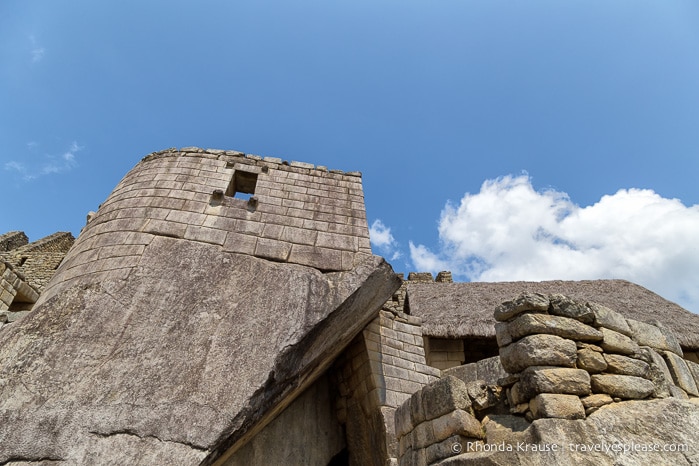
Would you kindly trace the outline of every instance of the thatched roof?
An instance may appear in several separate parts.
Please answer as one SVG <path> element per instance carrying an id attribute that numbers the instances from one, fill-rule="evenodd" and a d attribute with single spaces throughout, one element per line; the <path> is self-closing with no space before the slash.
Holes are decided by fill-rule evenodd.
<path id="1" fill-rule="evenodd" d="M 423 333 L 429 336 L 445 338 L 495 337 L 493 311 L 501 302 L 511 299 L 524 291 L 537 292 L 544 294 L 563 294 L 575 300 L 595 302 L 613 309 L 626 317 L 649 323 L 657 320 L 675 333 L 684 350 L 699 350 L 699 315 L 690 312 L 643 287 L 624 280 L 589 280 L 582 281 L 506 282 L 487 283 L 483 282 L 455 283 L 407 283 L 407 304 L 410 314 L 423 319 Z"/>

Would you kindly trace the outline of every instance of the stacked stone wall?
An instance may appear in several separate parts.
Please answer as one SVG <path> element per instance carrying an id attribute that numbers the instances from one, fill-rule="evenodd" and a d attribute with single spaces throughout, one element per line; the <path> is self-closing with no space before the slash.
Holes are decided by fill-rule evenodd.
<path id="1" fill-rule="evenodd" d="M 126 276 L 138 262 L 144 249 L 155 236 L 166 236 L 219 245 L 224 251 L 251 255 L 275 261 L 300 264 L 326 271 L 350 270 L 371 253 L 360 174 L 356 172 L 342 172 L 299 162 L 285 162 L 280 159 L 212 149 L 185 148 L 150 154 L 126 175 L 88 223 L 61 268 L 64 281 L 90 274 L 109 272 L 112 277 Z M 253 190 L 248 185 L 244 191 L 254 191 L 248 200 L 236 198 L 234 184 L 236 173 L 257 179 Z"/>
<path id="2" fill-rule="evenodd" d="M 529 419 L 548 418 L 582 419 L 602 406 L 617 401 L 637 399 L 698 396 L 699 365 L 685 359 L 674 335 L 664 328 L 625 318 L 619 313 L 598 304 L 573 301 L 564 296 L 525 293 L 513 300 L 504 303 L 495 310 L 496 332 L 503 368 L 512 375 L 500 382 L 507 387 L 507 398 L 512 412 L 523 414 Z"/>
<path id="3" fill-rule="evenodd" d="M 3 252 L 10 251 L 17 248 L 28 244 L 28 239 L 25 233 L 20 231 L 12 231 L 0 235 L 0 253 Z"/>
<path id="4" fill-rule="evenodd" d="M 464 341 L 460 339 L 453 339 L 429 337 L 425 337 L 426 343 L 427 363 L 431 366 L 443 370 L 463 365 L 465 361 Z"/>
<path id="5" fill-rule="evenodd" d="M 343 357 L 336 364 L 336 373 L 339 398 L 337 403 L 338 417 L 341 423 L 346 423 L 349 450 L 356 453 L 349 459 L 352 465 L 382 465 L 396 461 L 398 454 L 398 445 L 395 433 L 394 416 L 396 408 L 418 390 L 439 377 L 439 371 L 426 364 L 419 318 L 382 310 L 377 318 L 357 337 Z M 365 456 L 357 457 L 358 452 L 365 452 Z"/>
<path id="6" fill-rule="evenodd" d="M 38 291 L 42 291 L 74 243 L 74 238 L 70 232 L 58 232 L 31 243 L 26 243 L 26 235 L 22 232 L 11 232 L 3 236 L 9 239 L 3 244 L 0 237 L 0 259 L 12 265 L 13 269 L 22 275 L 24 280 Z"/>
<path id="7" fill-rule="evenodd" d="M 0 261 L 0 329 L 6 324 L 11 323 L 24 316 L 27 312 L 26 307 L 18 303 L 26 304 L 30 307 L 38 299 L 39 295 L 38 291 L 26 283 L 23 276 L 19 272 L 15 271 L 10 264 Z"/>
<path id="8" fill-rule="evenodd" d="M 460 452 L 453 448 L 472 442 L 481 443 L 485 437 L 481 422 L 475 417 L 471 399 L 467 386 L 463 381 L 451 376 L 445 377 L 417 391 L 395 411 L 396 434 L 399 445 L 399 466 L 419 466 L 437 463 Z"/>

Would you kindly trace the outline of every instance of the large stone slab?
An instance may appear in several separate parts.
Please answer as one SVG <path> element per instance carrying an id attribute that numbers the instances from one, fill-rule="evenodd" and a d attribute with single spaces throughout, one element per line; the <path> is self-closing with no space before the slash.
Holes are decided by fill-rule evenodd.
<path id="1" fill-rule="evenodd" d="M 641 360 L 616 354 L 605 354 L 604 357 L 608 366 L 605 371 L 613 374 L 630 375 L 640 377 L 647 378 L 650 368 L 649 364 Z"/>
<path id="2" fill-rule="evenodd" d="M 642 399 L 647 397 L 653 393 L 655 387 L 652 382 L 643 378 L 633 376 L 612 374 L 595 374 L 591 376 L 591 385 L 594 393 L 605 393 L 615 397 L 626 399 Z"/>
<path id="3" fill-rule="evenodd" d="M 590 326 L 582 323 L 572 318 L 543 314 L 524 314 L 519 316 L 507 324 L 507 330 L 512 340 L 516 340 L 524 336 L 535 334 L 549 334 L 580 341 L 601 341 L 603 337 L 601 332 Z"/>
<path id="4" fill-rule="evenodd" d="M 648 346 L 658 350 L 670 351 L 680 356 L 684 355 L 676 338 L 672 332 L 662 327 L 653 325 L 632 319 L 627 319 L 627 322 L 632 332 L 632 337 L 640 346 Z"/>
<path id="5" fill-rule="evenodd" d="M 126 280 L 123 274 L 93 282 L 88 275 L 46 300 L 28 316 L 0 333 L 0 462 L 15 461 L 61 460 L 69 464 L 136 464 L 135 459 L 151 454 L 139 464 L 197 464 L 211 461 L 262 428 L 324 371 L 334 358 L 377 313 L 381 305 L 400 284 L 383 258 L 371 257 L 351 271 L 327 273 L 299 265 L 277 263 L 249 256 L 223 252 L 218 246 L 159 236 L 154 238 Z"/>
<path id="6" fill-rule="evenodd" d="M 506 321 L 524 312 L 547 312 L 550 304 L 549 298 L 543 294 L 524 292 L 519 295 L 514 299 L 504 302 L 498 306 L 494 312 L 494 317 L 496 321 Z"/>
<path id="7" fill-rule="evenodd" d="M 544 418 L 581 419 L 585 417 L 585 410 L 578 396 L 561 394 L 551 394 L 545 393 L 536 396 L 530 403 L 530 408 L 535 419 Z"/>
<path id="8" fill-rule="evenodd" d="M 667 363 L 668 368 L 676 385 L 683 389 L 688 395 L 699 396 L 699 390 L 692 374 L 684 359 L 683 359 L 674 353 L 669 351 L 662 351 L 662 355 Z"/>
<path id="9" fill-rule="evenodd" d="M 582 369 L 534 366 L 528 368 L 521 373 L 520 388 L 526 398 L 531 398 L 542 393 L 581 395 L 589 395 L 591 390 L 589 373 Z"/>
<path id="10" fill-rule="evenodd" d="M 531 335 L 500 349 L 500 357 L 504 369 L 510 373 L 518 373 L 530 366 L 555 366 L 574 367 L 577 357 L 577 348 L 574 341 L 566 339 L 553 335 Z"/>
<path id="11" fill-rule="evenodd" d="M 606 352 L 617 353 L 626 355 L 630 355 L 638 352 L 639 346 L 630 338 L 618 332 L 602 327 L 600 329 L 604 337 L 604 338 L 600 345 Z"/>

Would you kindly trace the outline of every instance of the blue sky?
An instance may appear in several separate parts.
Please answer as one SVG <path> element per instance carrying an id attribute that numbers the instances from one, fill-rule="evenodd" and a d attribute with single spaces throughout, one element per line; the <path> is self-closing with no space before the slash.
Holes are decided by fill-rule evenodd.
<path id="1" fill-rule="evenodd" d="M 453 269 L 460 280 L 625 278 L 644 285 L 694 311 L 699 311 L 699 189 L 699 3 L 692 1 L 350 1 L 167 2 L 142 0 L 121 2 L 5 0 L 0 3 L 0 192 L 0 231 L 23 230 L 34 240 L 61 229 L 79 233 L 88 211 L 96 209 L 127 171 L 146 153 L 170 147 L 194 146 L 230 149 L 362 172 L 375 251 L 389 258 L 396 271 Z"/>

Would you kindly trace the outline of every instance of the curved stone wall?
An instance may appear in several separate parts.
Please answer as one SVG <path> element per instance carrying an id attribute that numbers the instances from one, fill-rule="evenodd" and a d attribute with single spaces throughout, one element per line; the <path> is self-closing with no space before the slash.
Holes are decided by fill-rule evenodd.
<path id="1" fill-rule="evenodd" d="M 347 271 L 371 253 L 360 173 L 339 171 L 300 162 L 285 162 L 278 158 L 262 157 L 231 151 L 185 148 L 180 150 L 172 149 L 148 155 L 124 177 L 83 230 L 42 299 L 46 299 L 75 279 L 90 274 L 98 281 L 100 274 L 107 272 L 111 278 L 125 278 L 138 263 L 145 248 L 155 236 L 165 236 L 218 245 L 226 252 L 242 253 L 275 261 L 300 264 L 326 271 Z M 236 192 L 250 197 L 246 200 L 235 196 Z"/>

